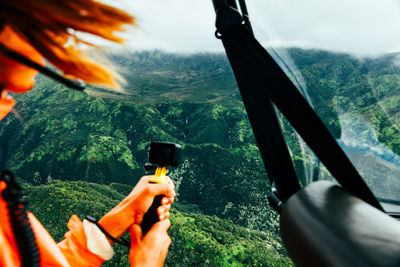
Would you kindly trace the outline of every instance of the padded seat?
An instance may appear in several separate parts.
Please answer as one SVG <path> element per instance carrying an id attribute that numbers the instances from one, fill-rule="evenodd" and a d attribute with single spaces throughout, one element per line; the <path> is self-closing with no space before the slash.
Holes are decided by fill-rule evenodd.
<path id="1" fill-rule="evenodd" d="M 280 221 L 281 235 L 287 251 L 297 266 L 349 266 L 353 267 L 366 266 L 400 266 L 400 222 L 352 195 L 333 182 L 325 181 L 318 181 L 307 186 L 289 198 L 281 212 Z"/>

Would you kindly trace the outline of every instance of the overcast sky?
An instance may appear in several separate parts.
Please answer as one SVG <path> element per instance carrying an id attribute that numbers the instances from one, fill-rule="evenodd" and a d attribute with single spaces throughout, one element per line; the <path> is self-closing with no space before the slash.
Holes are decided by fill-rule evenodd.
<path id="1" fill-rule="evenodd" d="M 265 45 L 299 46 L 309 48 L 318 48 L 355 53 L 365 55 L 396 51 L 400 51 L 400 0 L 394 0 L 252 0 L 247 0 L 251 20 L 258 39 Z M 141 49 L 160 49 L 173 52 L 189 52 L 222 51 L 222 45 L 214 36 L 215 28 L 214 24 L 215 18 L 211 0 L 105 0 L 130 12 L 136 16 L 139 27 L 129 33 L 129 46 Z"/>

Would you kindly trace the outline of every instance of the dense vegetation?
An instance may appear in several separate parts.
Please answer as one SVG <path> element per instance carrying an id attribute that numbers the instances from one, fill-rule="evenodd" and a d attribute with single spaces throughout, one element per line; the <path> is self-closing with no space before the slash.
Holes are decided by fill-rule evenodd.
<path id="1" fill-rule="evenodd" d="M 353 162 L 374 193 L 380 198 L 399 200 L 400 184 L 398 180 L 400 172 L 400 137 L 399 130 L 400 122 L 399 81 L 400 68 L 398 54 L 389 54 L 373 58 L 356 58 L 350 55 L 311 50 L 291 49 L 290 54 L 303 78 L 307 87 L 307 92 L 315 109 L 330 131 L 339 141 L 339 143 Z"/>
<path id="2" fill-rule="evenodd" d="M 191 61 L 184 57 L 174 56 L 171 64 L 166 56 L 164 65 L 153 61 L 158 59 L 157 55 L 149 56 L 145 53 L 131 56 L 137 57 L 148 73 L 157 73 L 152 76 L 143 78 L 139 74 L 130 76 L 139 79 L 130 82 L 135 86 L 146 83 L 141 79 L 151 81 L 150 86 L 142 88 L 152 99 L 129 94 L 133 88 L 127 88 L 127 94 L 113 94 L 91 90 L 86 93 L 71 91 L 40 76 L 35 89 L 29 94 L 17 96 L 16 116 L 11 115 L 4 121 L 0 130 L 3 166 L 12 169 L 18 177 L 34 184 L 44 184 L 50 179 L 77 180 L 101 183 L 117 182 L 134 185 L 144 173 L 143 166 L 147 159 L 147 151 L 150 141 L 155 140 L 173 141 L 182 144 L 184 149 L 181 167 L 170 174 L 177 184 L 179 201 L 197 205 L 204 213 L 230 219 L 252 229 L 277 231 L 276 215 L 269 207 L 266 197 L 269 191 L 268 183 L 244 108 L 232 86 L 210 89 L 204 95 L 200 89 L 195 93 L 185 90 L 195 84 L 209 86 L 213 81 L 208 72 L 215 69 L 214 64 L 220 64 L 225 71 L 214 79 L 216 85 L 225 83 L 232 84 L 232 74 L 226 70 L 227 63 L 220 55 L 213 62 L 213 55 L 190 58 L 197 64 L 188 65 Z M 173 77 L 182 77 L 179 90 L 181 95 L 190 94 L 194 96 L 189 99 L 180 100 L 177 96 L 170 99 L 163 98 L 170 88 L 161 93 L 162 87 L 157 82 L 160 71 L 171 67 L 175 63 L 175 72 L 171 71 L 160 76 L 172 84 L 176 82 Z M 183 74 L 194 72 L 188 81 Z M 212 94 L 215 98 L 209 99 L 208 94 Z"/>
<path id="3" fill-rule="evenodd" d="M 283 265 L 290 264 L 281 249 L 279 243 L 277 215 L 269 206 L 266 198 L 271 189 L 242 103 L 226 57 L 219 54 L 205 54 L 182 56 L 153 51 L 149 52 L 114 54 L 111 59 L 122 67 L 128 82 L 124 94 L 91 88 L 84 93 L 72 91 L 40 76 L 34 91 L 17 97 L 16 111 L 0 123 L 0 167 L 12 169 L 22 182 L 29 184 L 29 195 L 33 210 L 59 241 L 65 230 L 58 225 L 66 221 L 72 213 L 100 215 L 115 204 L 123 196 L 113 189 L 118 186 L 124 194 L 128 189 L 121 184 L 134 185 L 144 173 L 142 167 L 146 160 L 148 144 L 153 140 L 173 141 L 183 144 L 182 166 L 170 173 L 177 186 L 177 207 L 171 232 L 175 241 L 167 263 L 186 265 L 190 263 L 202 265 L 259 264 Z M 386 179 L 376 180 L 374 174 L 390 172 L 399 167 L 400 139 L 398 132 L 399 105 L 397 92 L 400 70 L 395 63 L 396 54 L 361 60 L 345 54 L 338 54 L 322 51 L 291 49 L 289 53 L 299 68 L 293 71 L 302 74 L 310 101 L 326 125 L 349 155 L 360 170 L 366 172 L 366 180 L 380 196 L 393 197 L 400 191 L 400 187 L 389 174 Z M 309 179 L 309 165 L 316 170 L 313 156 L 304 154 L 306 148 L 282 116 L 283 131 L 293 156 L 295 169 L 303 185 Z M 108 197 L 107 201 L 99 203 L 91 195 L 99 197 L 103 194 Z M 81 198 L 88 199 L 87 206 L 74 201 Z M 320 176 L 328 175 L 322 168 Z M 360 154 L 369 156 L 367 162 Z M 362 169 L 366 163 L 371 169 Z M 270 246 L 278 250 L 273 252 Z M 114 261 L 120 261 L 119 255 Z"/>
<path id="4" fill-rule="evenodd" d="M 282 266 L 291 266 L 291 261 L 286 255 L 280 243 L 276 240 L 276 236 L 265 232 L 253 231 L 237 225 L 227 220 L 222 220 L 215 216 L 200 215 L 195 209 L 189 205 L 176 204 L 170 216 L 172 224 L 169 233 L 173 241 L 166 262 L 166 266 Z M 106 185 L 77 181 L 73 182 L 54 180 L 46 185 L 36 186 L 26 185 L 26 193 L 32 211 L 57 241 L 62 240 L 64 234 L 67 230 L 66 223 L 72 214 L 76 214 L 82 219 L 88 214 L 92 214 L 98 218 L 122 200 L 131 190 L 130 186 L 114 183 Z M 110 262 L 104 264 L 104 266 L 128 266 L 128 249 L 119 245 L 114 246 L 116 254 Z"/>

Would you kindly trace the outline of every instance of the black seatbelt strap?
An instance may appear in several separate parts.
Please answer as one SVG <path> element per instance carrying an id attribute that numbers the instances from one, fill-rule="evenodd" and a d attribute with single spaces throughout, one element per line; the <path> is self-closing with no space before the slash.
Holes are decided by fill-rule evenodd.
<path id="1" fill-rule="evenodd" d="M 268 175 L 272 175 L 273 182 L 277 185 L 277 189 L 282 201 L 284 201 L 299 188 L 297 180 L 292 170 L 288 171 L 289 165 L 284 154 L 288 154 L 287 148 L 282 147 L 282 134 L 278 132 L 276 123 L 277 119 L 267 116 L 271 111 L 270 100 L 278 108 L 330 172 L 345 189 L 378 209 L 383 209 L 341 148 L 303 96 L 265 49 L 261 46 L 248 29 L 237 9 L 226 6 L 218 8 L 217 19 L 217 35 L 222 41 L 234 73 L 265 165 Z M 229 20 L 228 24 L 224 20 Z"/>
<path id="2" fill-rule="evenodd" d="M 251 59 L 247 57 L 246 53 L 237 53 L 233 51 L 240 48 L 235 41 L 226 40 L 222 38 L 237 81 L 248 116 L 259 148 L 270 183 L 276 187 L 279 199 L 284 202 L 293 194 L 299 190 L 300 186 L 295 171 L 291 157 L 282 133 L 277 115 L 264 87 L 266 87 L 259 82 L 257 78 L 252 78 L 263 74 L 261 70 L 251 66 Z M 226 6 L 218 11 L 217 22 L 225 20 L 229 21 L 233 24 L 227 27 L 234 27 L 236 21 L 241 24 L 242 19 L 236 9 Z M 248 72 L 251 72 L 252 77 L 248 77 Z M 251 68 L 243 72 L 247 67 Z M 228 41 L 228 47 L 225 46 Z"/>
<path id="3" fill-rule="evenodd" d="M 23 198 L 22 189 L 15 179 L 13 173 L 7 170 L 0 171 L 0 181 L 4 181 L 7 186 L 2 192 L 0 197 L 6 201 L 7 205 L 10 226 L 12 230 L 17 247 L 21 264 L 22 267 L 39 267 L 41 259 L 40 260 L 39 248 L 28 216 L 27 203 Z"/>

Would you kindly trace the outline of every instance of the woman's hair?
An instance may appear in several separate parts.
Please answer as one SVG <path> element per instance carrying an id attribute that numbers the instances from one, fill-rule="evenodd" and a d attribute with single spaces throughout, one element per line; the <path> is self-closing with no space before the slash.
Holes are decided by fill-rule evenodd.
<path id="1" fill-rule="evenodd" d="M 116 76 L 112 71 L 97 63 L 85 55 L 80 44 L 83 44 L 95 47 L 93 43 L 76 35 L 79 32 L 87 33 L 117 43 L 122 43 L 123 39 L 115 35 L 115 31 L 123 31 L 125 24 L 134 25 L 134 17 L 121 10 L 94 0 L 0 0 L 0 24 L 6 25 L 33 47 L 45 58 L 56 67 L 64 72 L 65 75 L 81 79 L 89 83 L 101 84 L 116 88 L 118 84 L 116 80 Z"/>

